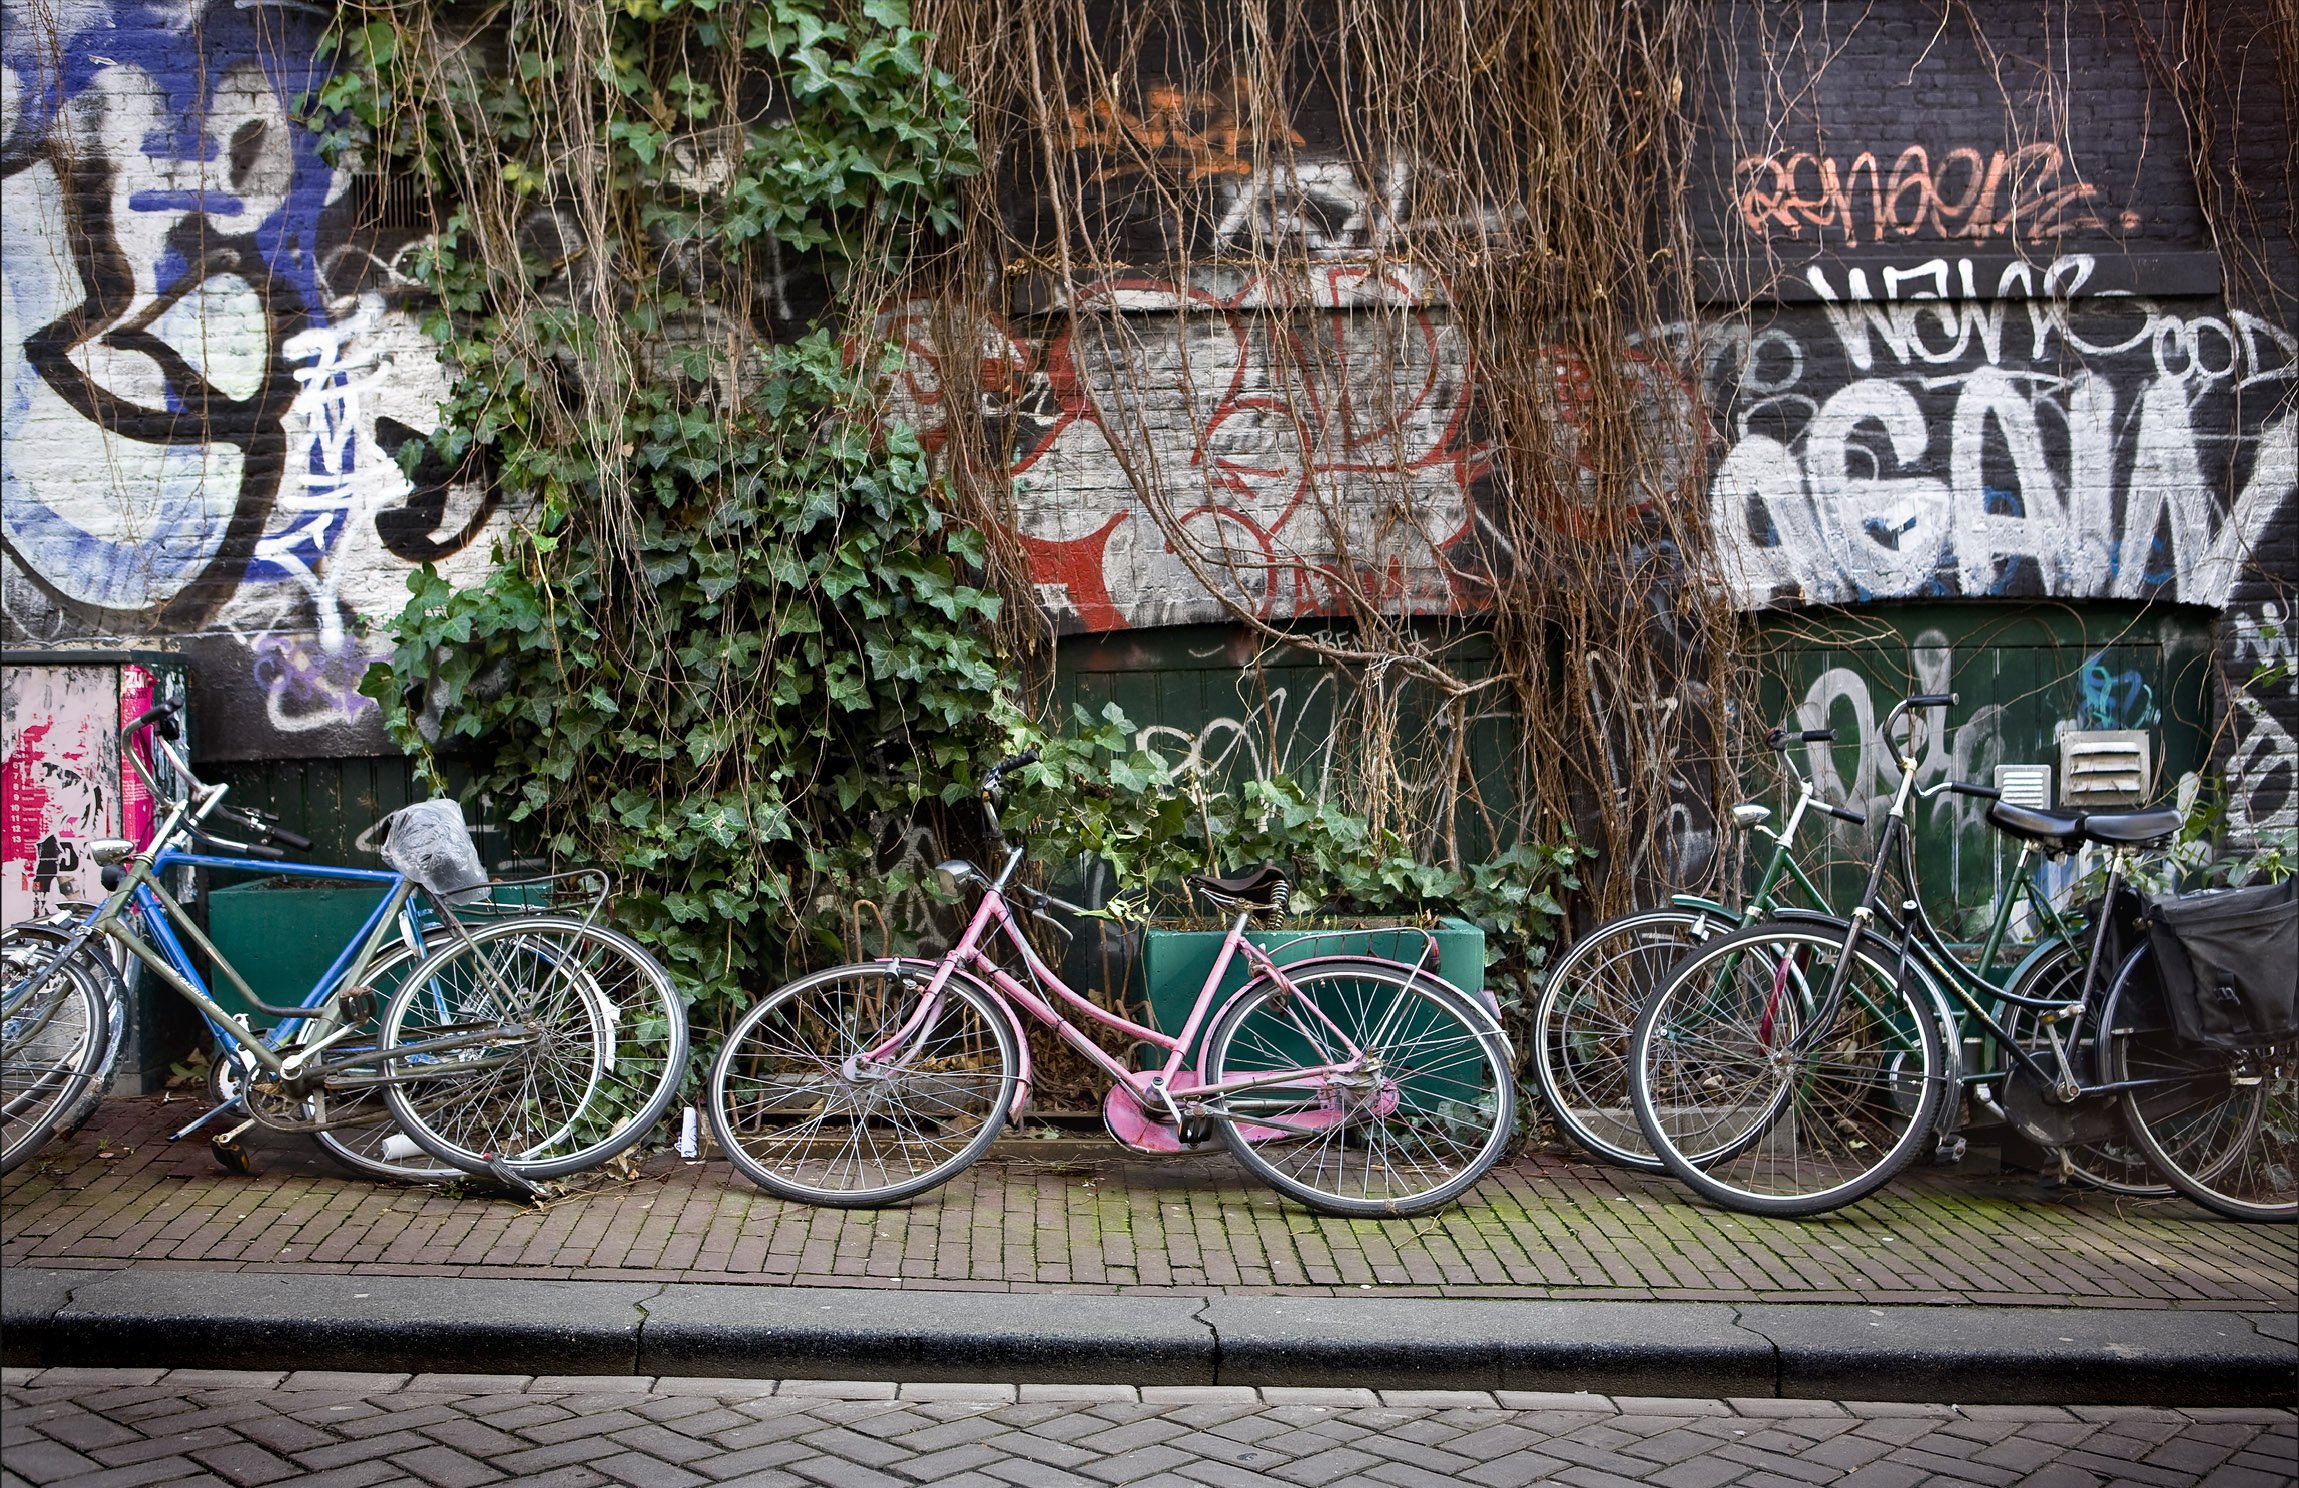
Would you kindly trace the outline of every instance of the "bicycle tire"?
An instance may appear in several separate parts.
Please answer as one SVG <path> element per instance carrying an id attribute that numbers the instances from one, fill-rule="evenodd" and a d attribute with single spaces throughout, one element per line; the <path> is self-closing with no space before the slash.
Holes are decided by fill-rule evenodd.
<path id="1" fill-rule="evenodd" d="M 920 1006 L 935 970 L 930 964 L 878 961 L 829 968 L 781 986 L 750 1009 L 733 1029 L 708 1073 L 708 1113 L 714 1140 L 740 1173 L 777 1198 L 830 1207 L 875 1207 L 900 1202 L 945 1182 L 979 1158 L 1002 1129 L 1016 1092 L 1020 1059 L 1010 1018 L 991 996 L 960 977 L 946 983 L 931 1027 L 912 1030 L 898 1068 L 875 1069 L 856 1062 L 897 1036 Z"/>
<path id="2" fill-rule="evenodd" d="M 669 976 L 634 940 L 600 925 L 555 916 L 525 916 L 481 927 L 428 956 L 391 995 L 379 1023 L 379 1057 L 395 1079 L 383 1089 L 393 1120 L 428 1154 L 467 1172 L 485 1174 L 495 1160 L 526 1179 L 552 1179 L 594 1167 L 633 1147 L 661 1119 L 684 1075 L 689 1040 L 684 1003 Z M 438 1054 L 411 1052 L 410 1046 L 441 1035 L 470 1037 L 470 1045 Z"/>
<path id="3" fill-rule="evenodd" d="M 118 1009 L 103 981 L 74 955 L 42 970 L 59 946 L 45 936 L 26 936 L 23 927 L 11 927 L 0 939 L 0 961 L 7 979 L 0 1001 L 0 1175 L 14 1170 L 56 1137 L 77 1127 L 101 1098 L 114 1038 Z"/>
<path id="4" fill-rule="evenodd" d="M 1629 1094 L 1628 1059 L 1638 1014 L 1684 953 L 1713 936 L 1739 926 L 1741 918 L 1724 911 L 1669 908 L 1634 913 L 1604 923 L 1579 940 L 1553 967 L 1536 1005 L 1532 1034 L 1534 1079 L 1548 1108 L 1568 1140 L 1598 1160 L 1646 1171 L 1664 1170 L 1636 1122 Z"/>
<path id="5" fill-rule="evenodd" d="M 2067 1176 L 2087 1186 L 2127 1197 L 2164 1197 L 2175 1190 L 2159 1176 L 2154 1164 L 2130 1137 L 2120 1101 L 2113 1104 L 2118 1134 L 2112 1139 L 2044 1149 L 2062 1162 Z M 2031 960 L 2024 975 L 2005 989 L 2012 994 L 2072 1002 L 2081 995 L 2088 958 L 2080 947 L 2058 939 L 2045 955 Z M 2078 1079 L 2105 1078 L 2105 1049 L 2097 1035 L 2098 1021 L 2089 1011 L 2078 1024 L 2070 1063 Z M 2038 1013 L 2013 1002 L 2000 1004 L 1999 1023 L 2032 1054 L 2041 1058 L 2047 1069 L 2053 1068 L 2048 1039 L 2032 1031 Z"/>
<path id="6" fill-rule="evenodd" d="M 2106 1003 L 2107 1071 L 2110 1083 L 2146 1082 L 2119 1092 L 2129 1132 L 2163 1178 L 2183 1196 L 2227 1218 L 2252 1223 L 2291 1223 L 2299 1219 L 2299 1045 L 2226 1050 L 2185 1043 L 2175 1037 L 2149 947 L 2142 945 L 2126 958 Z"/>
<path id="7" fill-rule="evenodd" d="M 1768 921 L 1720 937 L 1687 958 L 1640 1016 L 1632 1059 L 1632 1094 L 1646 1138 L 1672 1174 L 1710 1203 L 1772 1217 L 1803 1217 L 1841 1207 L 1875 1192 L 1913 1161 L 1932 1134 L 1947 1081 L 1934 1000 L 1899 979 L 1894 947 L 1862 935 L 1849 985 L 1826 1026 L 1808 1032 L 1847 943 L 1843 934 Z M 1711 1156 L 1696 1163 L 1687 1151 Z"/>
<path id="8" fill-rule="evenodd" d="M 315 1113 L 331 1124 L 311 1133 L 312 1140 L 335 1164 L 356 1175 L 387 1182 L 426 1185 L 453 1181 L 465 1172 L 424 1152 L 391 1117 L 387 1101 L 379 1087 L 356 1093 L 330 1092 Z M 367 985 L 388 997 L 419 958 L 414 948 L 400 944 L 376 959 L 367 970 Z M 367 1020 L 365 1031 L 331 1047 L 325 1058 L 338 1058 L 359 1052 L 363 1044 L 379 1049 L 380 1017 Z M 400 1141 L 418 1147 L 415 1153 L 395 1156 L 392 1147 Z"/>
<path id="9" fill-rule="evenodd" d="M 1220 1137 L 1240 1164 L 1270 1186 L 1322 1213 L 1363 1219 L 1423 1214 L 1450 1202 L 1476 1184 L 1501 1157 L 1513 1132 L 1515 1085 L 1508 1048 L 1489 1016 L 1452 987 L 1386 963 L 1369 962 L 1318 967 L 1283 984 L 1264 975 L 1231 998 L 1207 1039 L 1203 1068 L 1207 1085 L 1261 1072 L 1350 1064 L 1352 1046 L 1376 1062 L 1373 1077 L 1320 1074 L 1223 1098 Z"/>

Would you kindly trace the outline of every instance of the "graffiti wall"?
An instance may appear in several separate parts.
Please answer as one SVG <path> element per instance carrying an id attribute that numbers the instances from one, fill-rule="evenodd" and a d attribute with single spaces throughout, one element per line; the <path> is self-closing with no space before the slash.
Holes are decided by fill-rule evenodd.
<path id="1" fill-rule="evenodd" d="M 1744 603 L 1839 603 L 1915 597 L 2161 598 L 2218 606 L 2299 482 L 2299 337 L 2262 317 L 2215 302 L 2081 293 L 2093 266 L 2087 254 L 2013 266 L 1983 289 L 1969 260 L 1941 260 L 1880 284 L 1861 272 L 1808 271 L 1821 301 L 1708 328 L 1709 388 L 1726 443 L 1710 487 L 1713 521 L 1725 540 L 1728 578 Z"/>
<path id="2" fill-rule="evenodd" d="M 979 385 L 1010 452 L 1020 523 L 1043 605 L 1068 629 L 1098 631 L 1228 618 L 1219 594 L 1254 613 L 1291 619 L 1343 612 L 1357 595 L 1400 613 L 1445 613 L 1463 603 L 1452 555 L 1473 526 L 1473 491 L 1488 472 L 1490 452 L 1472 424 L 1473 374 L 1457 328 L 1409 276 L 1355 265 L 1318 274 L 1312 308 L 1273 308 L 1290 297 L 1253 276 L 1204 274 L 1183 282 L 1138 275 L 1104 280 L 1079 297 L 1078 314 L 1025 330 L 1003 322 L 986 327 Z M 923 338 L 911 340 L 899 407 L 935 444 L 944 418 L 941 368 Z"/>
<path id="3" fill-rule="evenodd" d="M 1733 5 L 1715 29 L 1717 86 L 1693 195 L 1713 297 L 1708 315 L 1625 348 L 1683 459 L 1653 484 L 1709 506 L 1735 597 L 1750 607 L 1923 600 L 2170 601 L 2225 612 L 2223 677 L 2289 647 L 2299 479 L 2299 330 L 2286 300 L 2224 295 L 2221 248 L 2203 214 L 2178 113 L 2116 6 L 1983 0 L 1962 8 Z M 353 690 L 417 563 L 475 578 L 504 514 L 481 476 L 416 458 L 445 386 L 403 267 L 423 224 L 381 221 L 373 184 L 326 165 L 292 110 L 313 84 L 320 9 L 286 0 L 0 0 L 0 480 L 0 607 L 7 644 L 166 643 L 190 659 L 203 750 L 227 758 L 302 758 L 382 752 L 375 713 Z M 1036 151 L 1107 223 L 1122 256 L 1050 289 L 1025 275 L 961 384 L 1002 434 L 1023 538 L 1044 605 L 1069 632 L 1099 634 L 1228 618 L 1226 601 L 1277 620 L 1332 616 L 1362 601 L 1421 616 L 1475 610 L 1496 470 L 1475 357 L 1413 246 L 1424 234 L 1513 225 L 1510 208 L 1453 209 L 1409 150 L 1367 165 L 1348 149 L 1333 78 L 1314 66 L 1288 117 L 1262 117 L 1253 87 L 1177 83 L 1191 69 L 1148 49 L 1138 75 L 1066 103 Z M 2246 786 L 2242 822 L 2290 823 L 2299 700 L 2280 672 L 2229 692 L 2228 770 Z M 895 391 L 932 444 L 949 410 L 921 307 L 884 328 L 912 350 Z M 1044 246 L 1044 210 L 1024 182 L 1005 219 L 1015 244 Z M 796 326 L 820 296 L 777 280 L 761 327 Z M 1556 418 L 1569 422 L 1574 368 L 1558 362 Z M 1238 264 L 1295 263 L 1282 281 Z"/>
<path id="4" fill-rule="evenodd" d="M 415 458 L 447 386 L 399 271 L 359 180 L 327 166 L 292 111 L 316 82 L 314 52 L 323 17 L 310 6 L 227 0 L 207 4 L 7 0 L 0 63 L 0 456 L 0 569 L 8 644 L 166 641 L 190 661 L 203 753 L 229 758 L 378 753 L 386 747 L 372 705 L 354 690 L 369 658 L 386 650 L 374 626 L 403 605 L 409 567 L 431 561 L 471 575 L 486 561 L 493 502 L 484 485 Z"/>

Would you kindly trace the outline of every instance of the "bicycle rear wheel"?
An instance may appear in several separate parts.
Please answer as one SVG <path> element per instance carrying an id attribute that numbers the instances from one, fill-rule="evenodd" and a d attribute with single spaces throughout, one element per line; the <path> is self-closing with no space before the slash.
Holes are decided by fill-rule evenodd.
<path id="1" fill-rule="evenodd" d="M 2247 1222 L 2290 1223 L 2299 1218 L 2299 1045 L 2224 1050 L 2179 1041 L 2166 1010 L 2151 948 L 2142 946 L 2125 961 L 2107 1003 L 2107 1074 L 2119 1086 L 2130 1135 L 2166 1181 L 2186 1197 L 2226 1217 Z"/>
<path id="2" fill-rule="evenodd" d="M 80 963 L 84 951 L 49 967 L 62 943 L 13 927 L 0 940 L 0 968 L 4 968 L 5 990 L 0 992 L 0 1174 L 14 1170 L 50 1140 L 83 1120 L 101 1094 L 104 1068 L 111 1046 L 113 1005 L 98 971 Z"/>
<path id="3" fill-rule="evenodd" d="M 1600 1160 L 1649 1171 L 1663 1169 L 1637 1123 L 1631 1102 L 1628 1060 L 1638 1014 L 1681 957 L 1694 946 L 1739 924 L 1738 918 L 1718 911 L 1669 908 L 1633 914 L 1605 923 L 1577 942 L 1554 966 L 1536 1007 L 1533 1030 L 1534 1076 L 1544 1098 L 1568 1139 Z"/>
<path id="4" fill-rule="evenodd" d="M 1893 948 L 1866 936 L 1852 953 L 1845 990 L 1832 1010 L 1823 1006 L 1845 951 L 1846 933 L 1765 922 L 1721 937 L 1687 957 L 1639 1019 L 1632 1057 L 1632 1097 L 1646 1137 L 1671 1173 L 1712 1203 L 1751 1213 L 1792 1218 L 1825 1212 L 1872 1194 L 1913 1160 L 1930 1137 L 1946 1082 L 1943 1047 L 1932 1003 L 1895 975 Z"/>
<path id="5" fill-rule="evenodd" d="M 932 965 L 876 961 L 834 968 L 796 980 L 769 994 L 738 1022 L 708 1073 L 709 1115 L 714 1139 L 745 1178 L 780 1198 L 825 1206 L 872 1207 L 900 1202 L 945 1182 L 976 1160 L 1000 1132 L 1015 1095 L 1020 1058 L 1009 1017 L 984 992 L 954 976 L 926 1018 Z"/>
<path id="6" fill-rule="evenodd" d="M 547 1179 L 585 1170 L 630 1149 L 660 1120 L 685 1072 L 688 1036 L 684 1004 L 667 973 L 634 940 L 599 925 L 555 916 L 531 916 L 489 925 L 427 957 L 392 994 L 380 1019 L 380 1059 L 393 1078 L 383 1092 L 392 1117 L 410 1138 L 435 1158 L 476 1174 L 497 1159 L 525 1178 Z"/>
<path id="7" fill-rule="evenodd" d="M 1241 1165 L 1276 1189 L 1323 1213 L 1365 1218 L 1420 1214 L 1444 1205 L 1474 1186 L 1501 1156 L 1511 1135 L 1516 1091 L 1507 1049 L 1490 1017 L 1451 988 L 1383 962 L 1320 967 L 1291 977 L 1292 989 L 1266 977 L 1235 995 L 1207 1039 L 1205 1057 L 1206 1084 L 1296 1071 L 1299 1075 L 1222 1098 L 1221 1138 Z"/>

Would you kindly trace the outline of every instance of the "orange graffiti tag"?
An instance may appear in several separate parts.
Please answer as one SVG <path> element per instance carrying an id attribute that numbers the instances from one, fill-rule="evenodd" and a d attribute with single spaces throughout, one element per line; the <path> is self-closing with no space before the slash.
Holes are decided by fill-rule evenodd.
<path id="1" fill-rule="evenodd" d="M 1979 239 L 1993 236 L 2042 240 L 2105 225 L 2090 208 L 2100 191 L 2073 174 L 2059 145 L 2039 142 L 1986 154 L 1970 146 L 1949 151 L 1935 165 L 1924 146 L 1904 148 L 1887 173 L 1874 151 L 1863 152 L 1844 165 L 1836 157 L 1808 152 L 1744 157 L 1736 166 L 1736 210 L 1748 227 L 1761 235 L 1803 237 L 1809 227 L 1817 241 L 1836 231 L 1848 247 L 1861 243 L 1863 208 L 1867 242 L 1913 237 Z"/>
<path id="2" fill-rule="evenodd" d="M 1234 78 L 1226 95 L 1161 85 L 1148 88 L 1142 113 L 1129 113 L 1107 97 L 1068 111 L 1068 148 L 1119 156 L 1098 167 L 1090 178 L 1098 182 L 1161 168 L 1179 170 L 1190 183 L 1221 175 L 1248 175 L 1252 173 L 1251 153 L 1259 131 L 1268 133 L 1267 144 L 1304 145 L 1306 139 L 1285 124 L 1261 119 L 1244 78 Z"/>

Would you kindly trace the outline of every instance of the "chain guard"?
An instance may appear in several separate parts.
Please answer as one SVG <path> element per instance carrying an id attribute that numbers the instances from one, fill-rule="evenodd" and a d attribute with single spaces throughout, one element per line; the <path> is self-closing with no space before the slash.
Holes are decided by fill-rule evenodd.
<path id="1" fill-rule="evenodd" d="M 2007 1079 L 2003 1105 L 2007 1119 L 2028 1139 L 2046 1147 L 2065 1148 L 2103 1143 L 2115 1139 L 2120 1132 L 2111 1095 L 2079 1096 L 2073 1103 L 2056 1103 L 2025 1068 L 2013 1068 Z"/>

